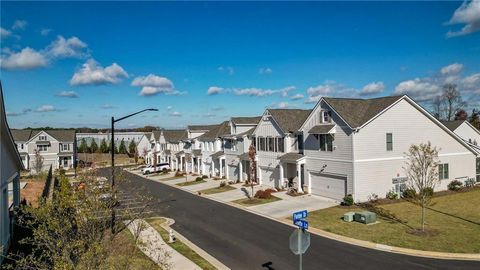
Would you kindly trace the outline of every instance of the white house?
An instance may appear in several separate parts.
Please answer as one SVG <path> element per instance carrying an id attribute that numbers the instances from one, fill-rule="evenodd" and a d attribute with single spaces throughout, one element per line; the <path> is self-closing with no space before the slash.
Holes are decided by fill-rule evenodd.
<path id="1" fill-rule="evenodd" d="M 300 159 L 305 165 L 303 173 L 307 176 L 302 183 L 309 193 L 340 200 L 347 194 L 352 194 L 356 201 L 365 201 L 372 193 L 384 198 L 389 190 L 399 193 L 405 188 L 406 176 L 404 169 L 406 159 L 405 154 L 411 145 L 430 142 L 434 146 L 439 148 L 439 171 L 440 181 L 435 190 L 447 189 L 447 184 L 456 179 L 460 180 L 473 179 L 476 174 L 476 151 L 456 134 L 446 127 L 429 113 L 407 96 L 393 96 L 370 99 L 321 98 L 299 130 L 304 134 L 304 157 Z"/>
<path id="2" fill-rule="evenodd" d="M 75 157 L 76 159 L 76 135 L 75 130 L 40 130 L 23 129 L 19 130 L 11 130 L 14 139 L 23 162 L 25 169 L 30 170 L 35 169 L 36 162 L 36 153 L 38 152 L 43 160 L 43 165 L 42 170 L 48 170 L 51 165 L 54 169 L 65 168 L 63 169 L 73 168 Z"/>
<path id="3" fill-rule="evenodd" d="M 200 163 L 202 173 L 208 175 L 222 178 L 228 176 L 228 168 L 225 168 L 225 155 L 223 145 L 223 136 L 230 134 L 230 130 L 229 121 L 225 121 L 220 124 L 214 127 L 207 132 L 200 136 L 195 139 L 195 145 L 198 145 L 201 151 L 201 165 Z"/>
<path id="4" fill-rule="evenodd" d="M 242 182 L 246 180 L 250 180 L 250 162 L 248 154 L 249 148 L 252 143 L 251 137 L 256 126 L 261 119 L 261 117 L 232 117 L 229 123 L 230 129 L 230 135 L 224 135 L 223 140 L 225 159 L 226 167 L 228 172 L 226 178 L 230 180 Z"/>
<path id="5" fill-rule="evenodd" d="M 262 117 L 252 134 L 256 141 L 256 146 L 257 152 L 256 156 L 257 160 L 257 177 L 260 184 L 267 185 L 274 187 L 285 187 L 288 181 L 298 183 L 300 179 L 305 178 L 302 172 L 304 168 L 305 162 L 303 158 L 303 135 L 299 130 L 301 126 L 312 110 L 290 109 L 267 109 L 264 113 Z M 301 191 L 302 185 L 297 184 L 298 189 Z"/>
<path id="6" fill-rule="evenodd" d="M 115 144 L 117 148 L 120 144 L 122 140 L 123 140 L 127 148 L 132 141 L 136 144 L 137 151 L 140 157 L 145 157 L 145 153 L 150 150 L 149 135 L 152 133 L 144 132 L 120 132 L 115 132 Z M 104 140 L 109 146 L 111 139 L 111 132 L 99 132 L 97 133 L 76 133 L 77 142 L 78 146 L 82 140 L 85 140 L 89 147 L 94 140 L 98 146 Z"/>
<path id="7" fill-rule="evenodd" d="M 12 208 L 19 205 L 20 197 L 20 172 L 23 168 L 23 164 L 15 144 L 7 122 L 4 105 L 3 92 L 0 84 L 0 151 L 0 224 L 0 267 L 3 260 L 3 256 L 8 250 L 9 244 L 12 236 L 14 219 Z"/>

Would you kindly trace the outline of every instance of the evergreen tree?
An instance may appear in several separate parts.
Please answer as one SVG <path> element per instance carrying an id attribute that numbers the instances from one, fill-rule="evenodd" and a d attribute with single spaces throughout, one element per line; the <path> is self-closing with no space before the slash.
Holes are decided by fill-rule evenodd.
<path id="1" fill-rule="evenodd" d="M 90 151 L 93 153 L 97 153 L 99 149 L 98 150 L 98 146 L 95 140 L 93 139 L 90 146 Z"/>
<path id="2" fill-rule="evenodd" d="M 130 143 L 128 147 L 128 150 L 130 154 L 134 154 L 136 151 L 136 144 L 134 138 Z"/>
<path id="3" fill-rule="evenodd" d="M 116 144 L 114 144 L 114 153 L 118 154 L 119 152 L 119 151 Z M 108 147 L 108 151 L 106 152 L 110 152 L 111 148 L 112 148 L 111 141 L 110 142 Z"/>
<path id="4" fill-rule="evenodd" d="M 104 139 L 106 138 L 102 139 L 100 146 L 100 152 L 103 153 L 108 153 L 109 151 L 109 145 L 108 147 L 106 140 Z"/>
<path id="5" fill-rule="evenodd" d="M 127 154 L 127 150 L 124 139 L 122 139 L 119 146 L 118 152 L 121 154 Z"/>
<path id="6" fill-rule="evenodd" d="M 82 138 L 80 144 L 78 148 L 78 152 L 81 153 L 87 153 L 88 151 L 88 146 L 85 138 Z"/>

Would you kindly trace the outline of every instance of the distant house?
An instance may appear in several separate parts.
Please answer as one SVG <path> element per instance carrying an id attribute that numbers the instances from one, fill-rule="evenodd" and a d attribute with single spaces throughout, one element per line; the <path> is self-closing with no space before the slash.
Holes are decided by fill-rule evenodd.
<path id="1" fill-rule="evenodd" d="M 2 263 L 3 256 L 7 251 L 12 236 L 14 219 L 12 208 L 19 205 L 20 195 L 20 172 L 23 168 L 22 161 L 18 152 L 8 125 L 4 105 L 3 92 L 0 83 L 0 147 L 0 219 L 0 267 Z"/>
<path id="2" fill-rule="evenodd" d="M 225 121 L 220 124 L 214 127 L 207 132 L 197 138 L 196 139 L 200 148 L 201 152 L 201 164 L 200 164 L 202 173 L 210 176 L 224 178 L 228 173 L 228 168 L 226 168 L 226 165 L 223 141 L 223 137 L 230 134 L 230 130 L 229 121 Z"/>
<path id="3" fill-rule="evenodd" d="M 20 152 L 25 169 L 30 170 L 35 169 L 36 163 L 36 153 L 38 152 L 43 160 L 42 170 L 47 170 L 51 165 L 54 169 L 65 168 L 63 169 L 73 168 L 74 162 L 76 158 L 76 134 L 75 130 L 44 130 L 19 129 L 11 131 L 19 152 Z"/>
<path id="4" fill-rule="evenodd" d="M 459 136 L 464 140 L 470 144 L 476 146 L 480 147 L 480 130 L 471 125 L 468 121 L 464 120 L 455 120 L 453 121 L 442 121 L 443 124 L 453 132 Z"/>
<path id="5" fill-rule="evenodd" d="M 141 158 L 145 156 L 145 152 L 150 150 L 150 146 L 149 139 L 151 133 L 141 132 L 115 132 L 115 146 L 118 148 L 122 140 L 123 140 L 128 150 L 128 147 L 133 140 L 136 145 L 138 154 Z M 98 146 L 99 146 L 104 139 L 108 145 L 110 145 L 111 137 L 110 132 L 100 132 L 96 133 L 76 133 L 77 145 L 79 145 L 83 139 L 89 147 L 94 140 Z"/>

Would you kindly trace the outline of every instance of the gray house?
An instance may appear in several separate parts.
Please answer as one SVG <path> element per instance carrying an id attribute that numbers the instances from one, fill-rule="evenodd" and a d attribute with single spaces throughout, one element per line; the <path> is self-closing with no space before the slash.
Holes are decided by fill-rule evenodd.
<path id="1" fill-rule="evenodd" d="M 4 105 L 3 92 L 0 83 L 0 146 L 0 198 L 0 266 L 2 262 L 4 253 L 8 250 L 8 248 L 12 234 L 13 225 L 14 220 L 12 208 L 19 205 L 20 197 L 20 171 L 24 168 L 19 154 L 17 150 L 7 122 Z"/>

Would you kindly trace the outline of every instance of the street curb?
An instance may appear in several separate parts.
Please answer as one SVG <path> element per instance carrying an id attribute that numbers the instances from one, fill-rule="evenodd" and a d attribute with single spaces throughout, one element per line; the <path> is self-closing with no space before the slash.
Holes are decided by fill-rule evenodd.
<path id="1" fill-rule="evenodd" d="M 165 217 L 161 217 L 167 220 L 165 222 L 159 225 L 163 228 L 168 232 L 171 229 L 174 233 L 175 237 L 177 238 L 197 253 L 197 254 L 203 258 L 211 264 L 216 268 L 220 270 L 228 270 L 230 269 L 214 257 L 193 243 L 185 237 L 172 228 L 171 227 L 175 222 L 173 219 Z"/>
<path id="2" fill-rule="evenodd" d="M 457 260 L 480 261 L 480 254 L 464 253 L 453 253 L 429 251 L 418 250 L 406 248 L 391 246 L 348 237 L 329 232 L 316 228 L 311 227 L 307 230 L 313 234 L 333 240 L 353 245 L 376 250 L 380 251 L 427 258 L 449 260 Z M 292 224 L 292 221 L 285 218 L 276 218 L 265 215 L 248 208 L 232 202 L 227 202 L 219 200 L 208 195 L 199 195 L 195 192 L 190 191 L 174 185 L 170 185 L 164 182 L 146 178 L 145 179 L 151 180 L 175 187 L 183 191 L 188 192 L 197 196 L 205 198 L 237 208 L 281 223 L 289 226 L 293 228 L 298 228 Z"/>

